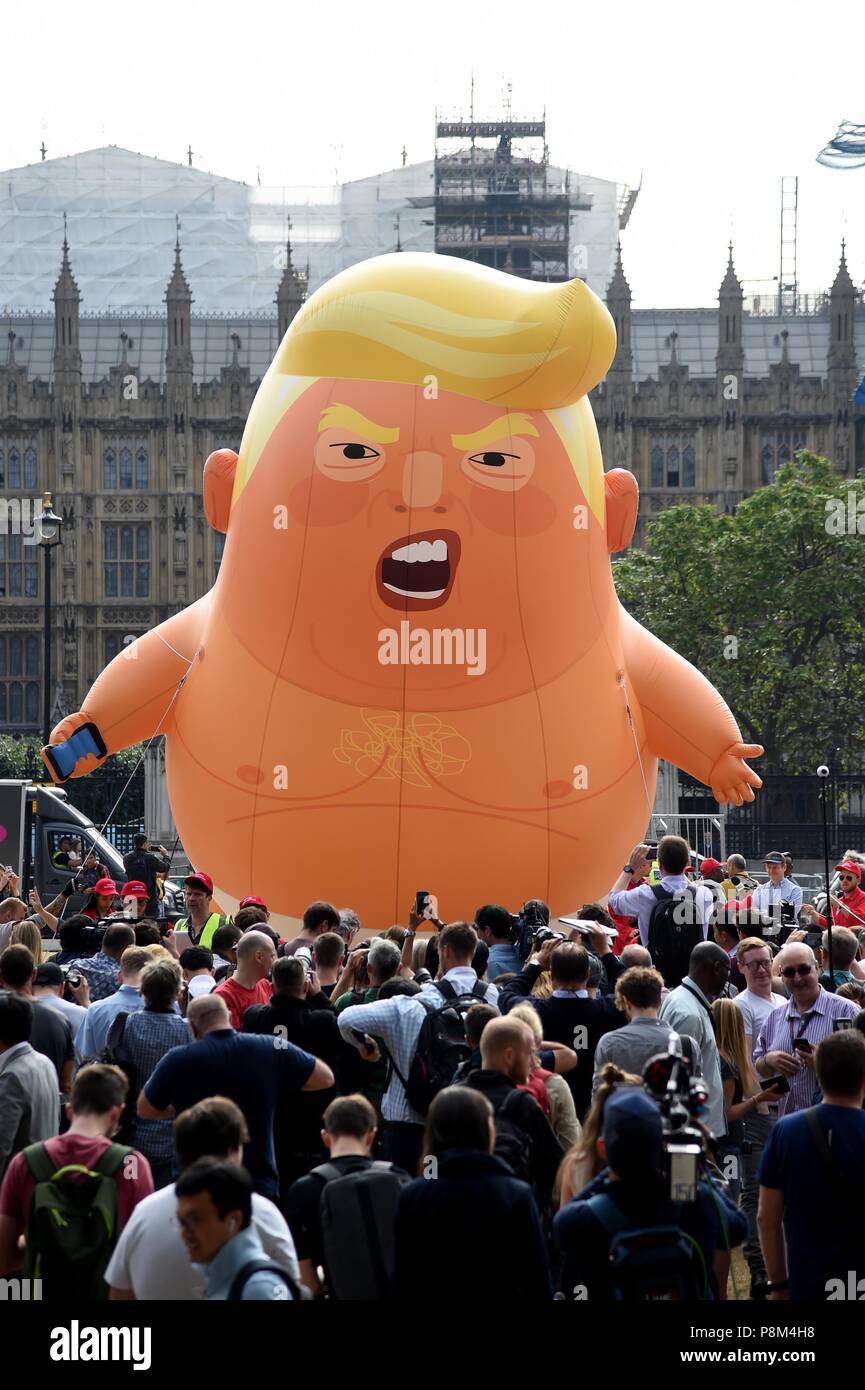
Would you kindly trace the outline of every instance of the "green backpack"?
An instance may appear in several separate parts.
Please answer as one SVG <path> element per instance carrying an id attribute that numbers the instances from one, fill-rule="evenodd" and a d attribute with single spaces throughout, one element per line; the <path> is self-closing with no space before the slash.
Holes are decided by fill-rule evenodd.
<path id="1" fill-rule="evenodd" d="M 35 1183 L 31 1199 L 26 1239 L 25 1276 L 42 1280 L 45 1301 L 68 1298 L 73 1291 L 78 1298 L 105 1300 L 109 1294 L 103 1276 L 118 1236 L 118 1205 L 115 1175 L 132 1149 L 112 1142 L 92 1169 L 74 1163 L 56 1170 L 44 1143 L 35 1143 L 24 1150 L 24 1159 Z"/>

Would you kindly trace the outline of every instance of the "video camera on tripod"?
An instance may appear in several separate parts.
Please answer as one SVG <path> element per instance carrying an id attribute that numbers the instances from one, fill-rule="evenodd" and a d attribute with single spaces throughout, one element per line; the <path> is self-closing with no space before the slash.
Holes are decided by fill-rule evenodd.
<path id="1" fill-rule="evenodd" d="M 699 1181 L 705 1170 L 704 1134 L 695 1122 L 705 1110 L 708 1094 L 703 1078 L 691 1075 L 688 1062 L 684 1055 L 680 1035 L 671 1033 L 667 1052 L 651 1057 L 643 1070 L 643 1083 L 658 1104 L 662 1118 L 664 1168 L 670 1200 L 678 1202 L 691 1202 L 696 1200 Z"/>

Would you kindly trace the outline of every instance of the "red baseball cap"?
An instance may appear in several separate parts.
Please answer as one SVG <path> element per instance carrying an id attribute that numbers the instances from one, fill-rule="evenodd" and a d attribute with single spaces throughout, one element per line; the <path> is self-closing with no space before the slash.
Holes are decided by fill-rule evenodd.
<path id="1" fill-rule="evenodd" d="M 119 891 L 120 898 L 132 897 L 146 900 L 149 896 L 146 886 L 142 881 L 130 881 L 122 886 Z"/>
<path id="2" fill-rule="evenodd" d="M 212 896 L 214 887 L 212 878 L 208 874 L 198 871 L 192 873 L 183 880 L 187 887 L 200 887 L 210 896 Z"/>
<path id="3" fill-rule="evenodd" d="M 699 868 L 701 873 L 710 873 L 726 867 L 719 860 L 709 857 L 702 859 Z"/>
<path id="4" fill-rule="evenodd" d="M 844 871 L 851 872 L 861 881 L 862 873 L 862 869 L 860 865 L 853 861 L 848 860 L 838 864 L 835 867 L 835 871 Z"/>
<path id="5" fill-rule="evenodd" d="M 117 888 L 114 880 L 108 878 L 104 878 L 97 881 L 94 886 L 93 892 L 99 895 L 106 896 L 117 894 Z"/>
<path id="6" fill-rule="evenodd" d="M 267 905 L 263 899 L 256 895 L 247 895 L 239 902 L 239 910 L 249 907 L 259 907 L 268 912 Z"/>

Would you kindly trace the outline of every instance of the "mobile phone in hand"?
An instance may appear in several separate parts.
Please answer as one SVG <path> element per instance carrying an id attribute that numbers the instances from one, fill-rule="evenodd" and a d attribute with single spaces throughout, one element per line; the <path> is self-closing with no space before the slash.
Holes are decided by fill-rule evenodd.
<path id="1" fill-rule="evenodd" d="M 769 1078 L 760 1082 L 760 1087 L 761 1091 L 775 1090 L 781 1093 L 788 1093 L 790 1089 L 788 1078 L 781 1074 Z"/>
<path id="2" fill-rule="evenodd" d="M 801 1038 L 797 1038 L 793 1040 L 793 1047 L 799 1052 L 808 1055 L 812 1055 L 814 1050 L 812 1045 L 807 1039 Z"/>

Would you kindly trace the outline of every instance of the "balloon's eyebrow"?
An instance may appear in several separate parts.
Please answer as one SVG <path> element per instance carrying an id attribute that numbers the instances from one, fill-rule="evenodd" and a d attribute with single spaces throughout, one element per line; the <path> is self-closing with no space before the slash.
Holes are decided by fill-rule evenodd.
<path id="1" fill-rule="evenodd" d="M 332 428 L 341 428 L 360 435 L 379 443 L 394 443 L 398 441 L 400 434 L 399 428 L 391 428 L 372 421 L 351 406 L 336 403 L 324 408 L 318 427 L 319 432 Z"/>
<path id="2" fill-rule="evenodd" d="M 486 444 L 506 438 L 526 436 L 538 437 L 538 430 L 528 415 L 521 413 L 511 413 L 500 417 L 478 430 L 469 434 L 452 436 L 452 442 L 455 447 L 464 450 L 482 447 Z"/>

